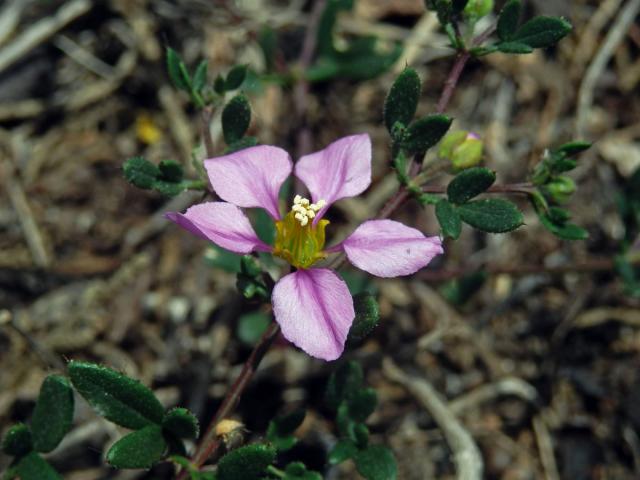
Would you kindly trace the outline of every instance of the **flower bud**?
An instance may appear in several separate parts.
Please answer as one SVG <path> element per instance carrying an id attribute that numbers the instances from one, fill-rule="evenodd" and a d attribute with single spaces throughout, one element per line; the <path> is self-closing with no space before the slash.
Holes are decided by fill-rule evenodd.
<path id="1" fill-rule="evenodd" d="M 576 185 L 572 178 L 565 176 L 558 176 L 550 181 L 546 186 L 546 189 L 551 199 L 559 203 L 565 203 L 576 190 Z"/>
<path id="2" fill-rule="evenodd" d="M 493 10 L 494 4 L 494 0 L 469 0 L 464 10 L 465 16 L 477 20 L 489 14 Z"/>
<path id="3" fill-rule="evenodd" d="M 450 160 L 455 172 L 478 165 L 482 159 L 483 149 L 483 143 L 477 135 L 471 132 L 463 131 L 456 131 L 445 136 L 440 145 L 438 154 L 441 158 Z"/>

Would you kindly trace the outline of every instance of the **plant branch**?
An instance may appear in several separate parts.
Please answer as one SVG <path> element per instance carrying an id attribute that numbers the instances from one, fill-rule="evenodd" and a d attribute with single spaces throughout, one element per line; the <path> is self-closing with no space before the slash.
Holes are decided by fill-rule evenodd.
<path id="1" fill-rule="evenodd" d="M 485 193 L 493 193 L 516 194 L 530 195 L 531 193 L 535 191 L 535 187 L 530 183 L 517 183 L 515 184 L 493 185 L 486 190 Z M 422 187 L 422 192 L 428 193 L 443 194 L 447 192 L 447 186 L 441 185 L 431 185 Z"/>
<path id="2" fill-rule="evenodd" d="M 264 356 L 280 331 L 278 324 L 273 322 L 269 326 L 245 362 L 240 374 L 225 396 L 221 405 L 206 430 L 191 461 L 195 468 L 199 469 L 206 461 L 216 453 L 220 444 L 220 439 L 216 434 L 216 425 L 233 412 Z M 309 83 L 302 77 L 294 88 L 294 100 L 296 113 L 301 125 L 298 136 L 297 152 L 298 157 L 308 152 L 311 148 L 310 133 L 304 122 L 304 118 L 306 114 Z M 320 17 L 326 4 L 326 0 L 317 0 L 314 4 L 309 25 L 306 31 L 299 62 L 303 76 L 305 69 L 311 64 L 316 47 L 317 29 Z M 214 157 L 213 144 L 210 133 L 209 126 L 211 120 L 212 110 L 205 107 L 202 114 L 203 136 L 208 158 Z M 190 472 L 182 471 L 177 480 L 186 480 Z"/>
<path id="3" fill-rule="evenodd" d="M 207 158 L 211 158 L 215 157 L 215 150 L 213 140 L 211 135 L 210 126 L 213 114 L 213 110 L 211 106 L 206 106 L 202 109 L 201 116 L 201 123 L 202 135 L 206 153 Z"/>
<path id="4" fill-rule="evenodd" d="M 237 405 L 243 392 L 252 378 L 261 361 L 280 331 L 279 325 L 273 321 L 269 326 L 253 349 L 249 357 L 245 362 L 241 372 L 225 396 L 221 405 L 214 416 L 200 442 L 191 462 L 197 470 L 216 452 L 219 447 L 221 438 L 216 434 L 216 427 L 219 422 L 229 416 L 233 411 Z M 189 474 L 185 470 L 179 475 L 178 480 L 186 480 Z"/>

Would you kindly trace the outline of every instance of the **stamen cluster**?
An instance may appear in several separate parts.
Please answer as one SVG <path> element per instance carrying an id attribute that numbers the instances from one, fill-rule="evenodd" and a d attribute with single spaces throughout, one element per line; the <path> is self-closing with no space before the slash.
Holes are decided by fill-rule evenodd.
<path id="1" fill-rule="evenodd" d="M 308 224 L 309 220 L 314 218 L 318 211 L 322 209 L 326 205 L 326 201 L 322 199 L 316 203 L 312 203 L 306 198 L 296 195 L 294 198 L 294 203 L 292 207 L 292 211 L 295 212 L 294 218 L 299 221 L 300 225 L 304 227 Z"/>

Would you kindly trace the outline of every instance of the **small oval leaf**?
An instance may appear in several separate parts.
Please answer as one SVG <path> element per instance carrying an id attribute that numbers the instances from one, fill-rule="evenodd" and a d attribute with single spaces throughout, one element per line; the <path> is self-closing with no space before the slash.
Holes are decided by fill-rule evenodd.
<path id="1" fill-rule="evenodd" d="M 419 76 L 413 68 L 406 68 L 400 74 L 394 82 L 385 100 L 383 114 L 385 124 L 389 132 L 393 134 L 393 128 L 396 122 L 399 122 L 405 126 L 409 124 L 415 115 L 421 91 L 421 84 Z"/>
<path id="2" fill-rule="evenodd" d="M 225 83 L 225 90 L 228 91 L 236 89 L 240 87 L 244 81 L 246 77 L 247 71 L 247 65 L 235 65 L 229 72 L 226 78 Z"/>
<path id="3" fill-rule="evenodd" d="M 175 87 L 182 90 L 189 91 L 191 87 L 191 80 L 185 65 L 177 52 L 170 47 L 167 47 L 166 52 L 166 60 L 168 73 L 171 80 Z"/>
<path id="4" fill-rule="evenodd" d="M 117 424 L 130 429 L 139 429 L 152 424 L 160 424 L 164 413 L 164 409 L 151 390 L 146 387 L 139 382 L 107 367 L 87 362 L 71 361 L 68 366 L 69 374 L 72 383 L 75 388 L 100 415 Z"/>
<path id="5" fill-rule="evenodd" d="M 458 212 L 462 220 L 466 223 L 477 229 L 490 233 L 504 233 L 514 230 L 523 224 L 523 215 L 512 202 L 502 199 L 483 199 L 464 204 L 458 207 Z"/>
<path id="6" fill-rule="evenodd" d="M 445 199 L 442 199 L 436 204 L 435 211 L 438 221 L 442 230 L 442 234 L 446 237 L 457 239 L 461 232 L 461 219 L 454 206 L 450 202 Z"/>
<path id="7" fill-rule="evenodd" d="M 379 307 L 375 296 L 367 292 L 361 292 L 353 297 L 355 316 L 353 323 L 348 335 L 350 340 L 355 341 L 360 341 L 369 335 L 378 324 L 379 320 Z"/>
<path id="8" fill-rule="evenodd" d="M 263 477 L 263 473 L 268 466 L 272 464 L 276 456 L 276 451 L 273 446 L 265 444 L 250 444 L 234 450 L 227 454 L 219 461 L 217 475 L 218 480 L 257 480 Z"/>
<path id="9" fill-rule="evenodd" d="M 123 437 L 114 444 L 109 450 L 106 457 L 109 464 L 116 468 L 123 469 L 132 469 L 149 468 L 161 460 L 167 447 L 167 444 L 163 436 L 161 427 L 157 425 L 150 425 L 133 432 Z"/>
<path id="10" fill-rule="evenodd" d="M 185 408 L 177 407 L 168 411 L 164 416 L 162 423 L 163 428 L 179 438 L 197 438 L 199 434 L 199 422 L 192 412 Z"/>
<path id="11" fill-rule="evenodd" d="M 237 95 L 228 102 L 222 113 L 222 125 L 224 138 L 227 145 L 231 145 L 239 141 L 245 134 L 250 124 L 251 118 L 251 109 L 247 98 L 243 95 Z"/>
<path id="12" fill-rule="evenodd" d="M 350 398 L 359 390 L 363 382 L 364 377 L 362 369 L 359 364 L 353 361 L 349 361 L 341 365 L 338 370 L 332 373 L 328 382 L 325 393 L 325 401 L 330 409 L 337 410 L 341 402 Z"/>
<path id="13" fill-rule="evenodd" d="M 472 167 L 461 172 L 450 182 L 447 188 L 447 194 L 450 201 L 456 204 L 462 204 L 466 202 L 485 191 L 494 183 L 496 176 L 494 172 L 484 167 Z"/>
<path id="14" fill-rule="evenodd" d="M 19 423 L 10 428 L 5 435 L 2 442 L 2 451 L 8 455 L 19 457 L 25 455 L 33 450 L 33 444 L 31 432 L 25 424 Z"/>
<path id="15" fill-rule="evenodd" d="M 545 48 L 553 45 L 565 36 L 571 32 L 572 28 L 571 24 L 563 18 L 557 17 L 539 16 L 530 20 L 521 26 L 514 34 L 512 38 L 514 42 L 522 43 L 534 48 Z"/>
<path id="16" fill-rule="evenodd" d="M 39 452 L 47 453 L 55 449 L 71 427 L 73 418 L 74 406 L 74 399 L 72 389 L 67 378 L 59 375 L 49 375 L 43 382 L 33 414 L 31 425 L 34 447 Z"/>
<path id="17" fill-rule="evenodd" d="M 521 0 L 510 0 L 503 7 L 499 15 L 497 25 L 497 33 L 500 40 L 504 41 L 511 40 L 519 25 L 522 6 Z"/>
<path id="18" fill-rule="evenodd" d="M 405 149 L 412 153 L 424 152 L 440 141 L 447 131 L 453 120 L 445 115 L 436 114 L 421 118 L 411 124 L 407 129 L 401 144 Z"/>
<path id="19" fill-rule="evenodd" d="M 383 446 L 378 445 L 374 445 L 358 452 L 354 458 L 357 470 L 366 480 L 395 480 L 397 477 L 397 468 L 395 458 L 389 449 Z"/>
<path id="20" fill-rule="evenodd" d="M 31 453 L 21 458 L 18 463 L 9 469 L 5 478 L 11 479 L 16 478 L 23 480 L 63 480 L 61 475 L 45 460 L 40 455 L 35 452 L 31 452 Z"/>

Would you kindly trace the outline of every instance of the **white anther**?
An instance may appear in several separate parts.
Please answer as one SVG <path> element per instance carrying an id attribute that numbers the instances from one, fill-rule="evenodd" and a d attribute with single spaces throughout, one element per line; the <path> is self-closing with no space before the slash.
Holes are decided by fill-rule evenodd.
<path id="1" fill-rule="evenodd" d="M 311 203 L 308 199 L 296 194 L 294 198 L 292 208 L 291 208 L 294 213 L 294 218 L 299 221 L 302 227 L 306 226 L 309 222 L 310 219 L 314 219 L 317 214 L 326 204 L 326 200 L 320 200 L 316 203 Z"/>

